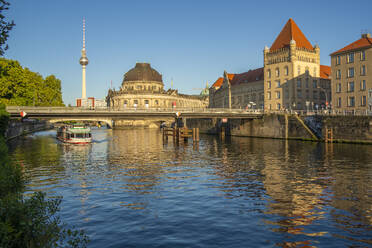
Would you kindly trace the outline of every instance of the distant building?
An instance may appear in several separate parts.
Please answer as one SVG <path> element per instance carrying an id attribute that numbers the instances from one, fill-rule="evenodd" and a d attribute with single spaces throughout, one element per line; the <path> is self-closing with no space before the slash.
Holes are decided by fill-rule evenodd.
<path id="1" fill-rule="evenodd" d="M 331 79 L 330 81 L 331 69 L 329 66 L 320 65 L 320 50 L 317 45 L 312 46 L 293 20 L 290 18 L 270 48 L 265 47 L 264 52 L 264 67 L 239 74 L 230 74 L 225 72 L 223 77 L 220 77 L 211 87 L 209 93 L 209 106 L 213 108 L 263 108 L 269 110 L 278 110 L 289 109 L 300 110 L 325 108 L 326 106 L 330 106 L 331 98 Z"/>
<path id="2" fill-rule="evenodd" d="M 252 70 L 246 72 L 238 74 L 230 74 L 225 71 L 223 77 L 220 77 L 212 86 L 209 90 L 209 108 L 238 108 L 242 109 L 247 108 L 252 109 L 263 108 L 264 101 L 263 92 L 263 68 Z"/>
<path id="3" fill-rule="evenodd" d="M 298 110 L 315 109 L 329 105 L 331 100 L 330 73 L 330 67 L 320 65 L 320 50 L 318 45 L 312 46 L 305 36 L 293 20 L 290 18 L 270 48 L 265 47 L 264 52 L 264 93 L 265 109 L 271 110 L 292 109 Z"/>
<path id="4" fill-rule="evenodd" d="M 151 67 L 149 63 L 137 63 L 134 68 L 125 73 L 121 88 L 117 91 L 110 89 L 106 98 L 108 105 L 112 108 L 118 109 L 133 108 L 174 108 L 178 107 L 183 108 L 183 107 L 190 108 L 203 108 L 208 106 L 208 97 L 203 95 L 192 96 L 192 95 L 179 94 L 177 90 L 172 89 L 164 90 L 164 86 L 161 74 Z"/>
<path id="5" fill-rule="evenodd" d="M 77 107 L 92 108 L 103 108 L 107 107 L 107 103 L 106 102 L 104 99 L 97 99 L 93 97 L 89 97 L 87 98 L 80 98 L 76 99 L 76 105 Z"/>
<path id="6" fill-rule="evenodd" d="M 331 54 L 332 78 L 332 89 L 333 107 L 335 110 L 346 111 L 359 111 L 372 110 L 372 39 L 370 34 L 363 34 L 360 40 L 358 40 Z"/>

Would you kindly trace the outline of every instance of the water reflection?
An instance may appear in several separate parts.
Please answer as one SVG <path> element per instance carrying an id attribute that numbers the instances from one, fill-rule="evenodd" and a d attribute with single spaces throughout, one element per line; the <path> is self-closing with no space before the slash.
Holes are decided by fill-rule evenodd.
<path id="1" fill-rule="evenodd" d="M 63 151 L 54 137 L 56 132 L 50 131 L 45 132 L 41 132 L 36 135 L 30 135 L 25 138 L 12 139 L 12 140 L 8 142 L 9 151 L 12 155 L 11 156 L 12 160 L 18 164 L 24 169 L 26 180 L 30 181 L 29 184 L 33 191 L 43 190 L 52 191 L 58 184 L 65 171 L 65 167 L 61 163 L 61 156 Z"/>
<path id="2" fill-rule="evenodd" d="M 232 137 L 222 140 L 213 136 L 203 136 L 198 147 L 188 144 L 174 145 L 171 140 L 164 145 L 159 131 L 146 129 L 128 130 L 93 130 L 93 139 L 99 141 L 87 146 L 77 146 L 58 143 L 53 136 L 53 132 L 29 136 L 14 142 L 11 146 L 12 159 L 23 164 L 30 181 L 29 191 L 41 189 L 64 196 L 63 211 L 65 219 L 87 229 L 91 236 L 91 247 L 107 246 L 107 240 L 116 240 L 110 247 L 133 246 L 171 246 L 182 247 L 199 246 L 208 247 L 277 246 L 281 247 L 362 246 L 372 244 L 372 179 L 371 146 L 332 144 Z"/>

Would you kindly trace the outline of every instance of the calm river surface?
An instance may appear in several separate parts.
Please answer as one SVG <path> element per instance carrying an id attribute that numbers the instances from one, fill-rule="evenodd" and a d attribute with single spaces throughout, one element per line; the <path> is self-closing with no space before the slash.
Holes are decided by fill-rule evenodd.
<path id="1" fill-rule="evenodd" d="M 10 143 L 11 157 L 23 166 L 29 181 L 26 194 L 41 190 L 51 196 L 63 196 L 61 215 L 63 221 L 72 226 L 85 229 L 91 240 L 88 247 L 365 247 L 372 246 L 372 146 L 336 144 L 330 145 L 306 142 L 234 137 L 222 141 L 216 136 L 201 136 L 199 147 L 193 147 L 192 142 L 187 145 L 174 146 L 171 141 L 163 146 L 161 133 L 157 130 L 118 130 L 94 129 L 93 134 L 94 143 L 90 145 L 69 145 L 58 142 L 55 138 L 55 131 L 42 132 L 15 140 Z"/>

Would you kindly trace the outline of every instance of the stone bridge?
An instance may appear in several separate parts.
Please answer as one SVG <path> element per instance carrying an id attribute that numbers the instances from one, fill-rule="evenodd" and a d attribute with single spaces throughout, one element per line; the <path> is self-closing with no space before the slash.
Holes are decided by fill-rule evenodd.
<path id="1" fill-rule="evenodd" d="M 10 113 L 11 118 L 20 118 L 20 114 L 22 111 L 27 113 L 27 117 L 47 120 L 52 123 L 68 121 L 89 121 L 106 123 L 110 127 L 114 127 L 118 128 L 123 127 L 140 126 L 153 128 L 158 127 L 164 122 L 169 124 L 174 121 L 178 114 L 180 118 L 182 118 L 184 122 L 188 119 L 202 119 L 206 118 L 225 119 L 253 119 L 262 118 L 263 112 L 259 110 L 222 109 L 190 108 L 181 109 L 181 108 L 172 109 L 168 108 L 150 109 L 138 109 L 130 108 L 118 110 L 115 109 L 105 108 L 88 109 L 75 107 L 46 107 L 8 106 L 6 110 Z"/>

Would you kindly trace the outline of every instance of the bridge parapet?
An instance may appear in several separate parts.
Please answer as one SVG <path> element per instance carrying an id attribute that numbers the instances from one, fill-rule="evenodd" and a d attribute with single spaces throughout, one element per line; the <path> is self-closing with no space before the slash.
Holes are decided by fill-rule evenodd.
<path id="1" fill-rule="evenodd" d="M 172 113 L 174 114 L 178 112 L 183 113 L 236 113 L 243 114 L 241 113 L 251 114 L 262 114 L 264 110 L 249 110 L 237 109 L 215 108 L 150 108 L 124 108 L 120 109 L 106 108 L 95 108 L 87 109 L 89 108 L 71 107 L 41 107 L 19 106 L 9 106 L 5 109 L 10 113 L 19 113 L 22 111 L 29 113 Z"/>
<path id="2" fill-rule="evenodd" d="M 174 115 L 178 112 L 183 115 L 187 114 L 196 115 L 212 115 L 217 116 L 219 113 L 221 116 L 228 115 L 232 116 L 236 115 L 243 116 L 245 115 L 250 116 L 268 114 L 286 114 L 309 115 L 329 115 L 342 116 L 349 115 L 368 116 L 372 116 L 372 111 L 365 110 L 361 111 L 350 111 L 328 110 L 311 110 L 307 111 L 301 110 L 283 110 L 279 111 L 275 110 L 249 109 L 238 109 L 216 108 L 123 108 L 119 109 L 115 108 L 90 108 L 92 109 L 77 107 L 44 107 L 22 106 L 7 106 L 6 110 L 13 116 L 18 115 L 22 110 L 30 114 L 35 114 L 39 113 L 48 114 L 84 114 L 82 115 L 91 114 L 104 114 L 108 115 L 133 114 L 137 115 L 144 114 L 142 115 L 150 114 L 148 115 L 159 114 Z"/>

